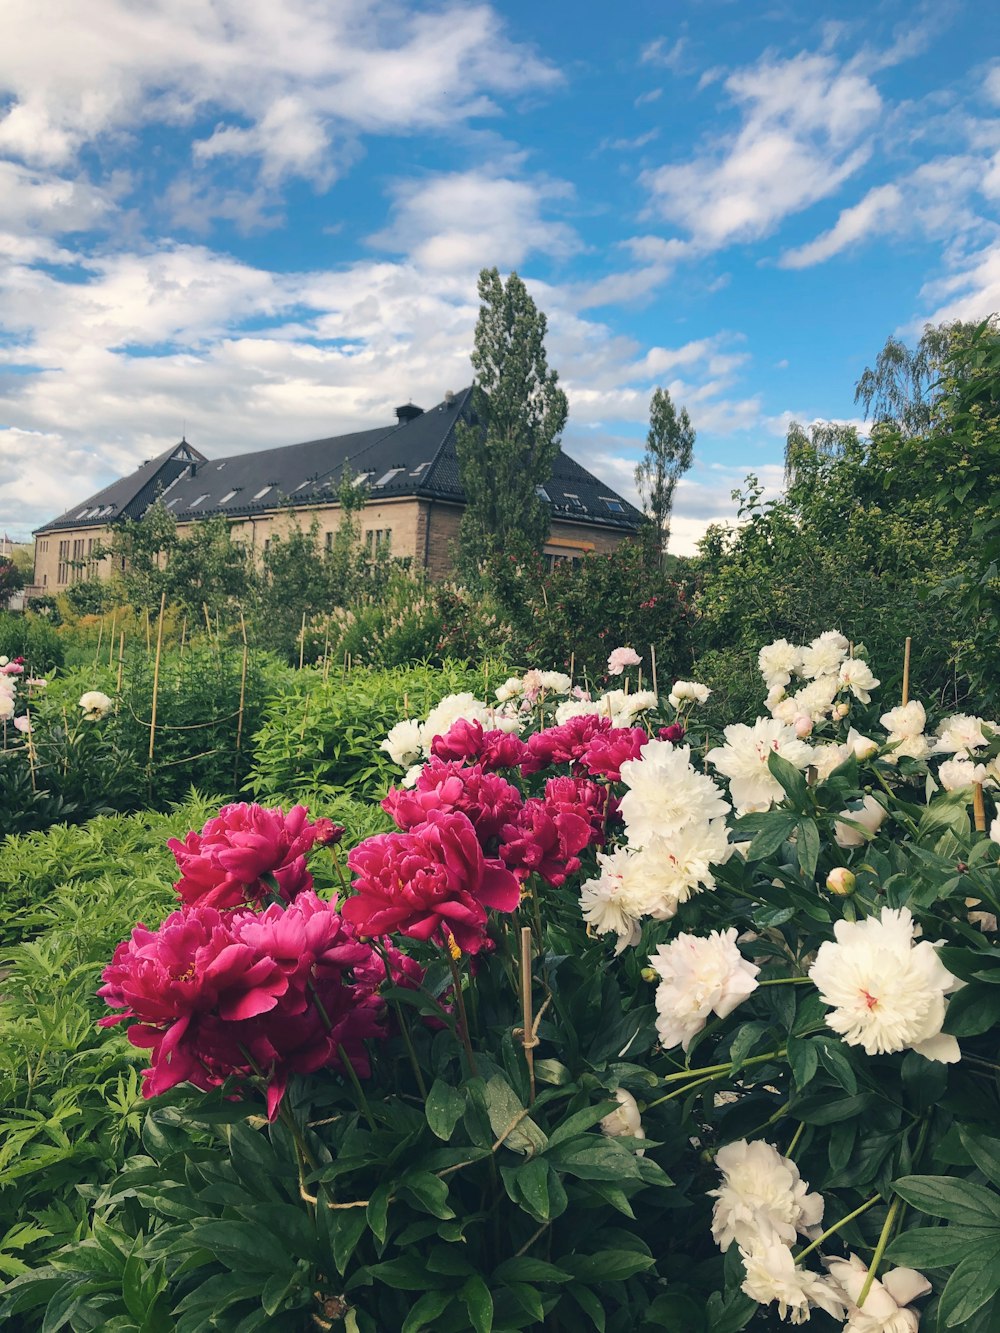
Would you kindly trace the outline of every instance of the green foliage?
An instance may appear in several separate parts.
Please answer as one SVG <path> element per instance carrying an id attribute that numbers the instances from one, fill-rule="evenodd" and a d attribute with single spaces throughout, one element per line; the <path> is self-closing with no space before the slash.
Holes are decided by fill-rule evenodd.
<path id="1" fill-rule="evenodd" d="M 0 602 L 4 602 L 14 593 L 20 590 L 24 585 L 24 575 L 13 559 L 0 556 Z"/>
<path id="2" fill-rule="evenodd" d="M 696 433 L 685 408 L 677 413 L 668 390 L 657 388 L 653 394 L 650 405 L 650 422 L 644 456 L 635 469 L 635 481 L 646 512 L 653 524 L 657 555 L 660 559 L 667 547 L 674 492 L 679 479 L 691 466 Z"/>
<path id="3" fill-rule="evenodd" d="M 536 492 L 550 480 L 567 414 L 567 399 L 558 385 L 558 374 L 547 366 L 544 343 L 547 324 L 518 275 L 512 272 L 505 285 L 496 268 L 480 272 L 478 288 L 481 302 L 472 361 L 476 374 L 472 402 L 476 423 L 461 423 L 455 428 L 458 462 L 466 503 L 460 533 L 463 566 L 472 573 L 491 556 L 504 553 L 523 560 L 539 553 L 549 528 L 549 508 Z"/>
<path id="4" fill-rule="evenodd" d="M 57 634 L 45 617 L 31 613 L 22 614 L 0 611 L 0 655 L 13 659 L 22 656 L 25 660 L 25 675 L 43 677 L 62 664 L 64 659 L 64 651 Z"/>

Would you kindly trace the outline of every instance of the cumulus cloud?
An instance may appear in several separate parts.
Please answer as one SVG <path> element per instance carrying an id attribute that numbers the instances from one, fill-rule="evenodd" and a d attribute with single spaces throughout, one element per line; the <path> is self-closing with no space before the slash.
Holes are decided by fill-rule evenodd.
<path id="1" fill-rule="evenodd" d="M 756 65 L 730 74 L 724 86 L 742 118 L 737 132 L 710 138 L 693 161 L 664 165 L 643 174 L 643 181 L 650 193 L 652 211 L 686 228 L 700 245 L 711 248 L 767 235 L 784 218 L 830 195 L 866 161 L 872 148 L 868 139 L 882 109 L 881 95 L 867 76 L 843 66 L 829 55 L 803 53 L 785 61 L 767 56 Z"/>

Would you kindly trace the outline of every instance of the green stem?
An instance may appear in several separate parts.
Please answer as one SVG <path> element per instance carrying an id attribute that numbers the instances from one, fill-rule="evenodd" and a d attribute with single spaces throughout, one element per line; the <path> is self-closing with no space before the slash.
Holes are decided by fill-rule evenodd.
<path id="1" fill-rule="evenodd" d="M 466 1008 L 464 998 L 461 975 L 455 959 L 452 957 L 449 945 L 445 941 L 444 948 L 451 970 L 453 981 L 453 990 L 459 1015 L 459 1024 L 460 1034 L 466 1054 L 470 1073 L 474 1077 L 478 1077 L 478 1070 L 471 1042 Z"/>
<path id="2" fill-rule="evenodd" d="M 698 1078 L 704 1075 L 731 1072 L 733 1068 L 733 1061 L 725 1063 L 681 1071 L 677 1073 L 664 1076 L 662 1080 L 664 1084 L 677 1082 L 685 1079 Z M 785 1047 L 780 1049 L 741 1061 L 739 1067 L 746 1067 L 758 1064 L 766 1063 L 771 1060 L 783 1057 L 788 1053 Z"/>
<path id="3" fill-rule="evenodd" d="M 795 1149 L 805 1129 L 805 1122 L 799 1122 L 798 1127 L 793 1135 L 785 1154 L 785 1156 L 791 1160 Z"/>
<path id="4" fill-rule="evenodd" d="M 352 1063 L 342 1044 L 338 1044 L 337 1050 L 343 1067 L 352 1085 L 359 1105 L 359 1109 L 366 1120 L 371 1130 L 375 1132 L 377 1128 L 364 1092 Z"/>
<path id="5" fill-rule="evenodd" d="M 331 855 L 336 873 L 341 887 L 346 896 L 349 890 L 349 886 L 342 869 L 337 851 L 336 844 L 330 846 Z"/>
<path id="6" fill-rule="evenodd" d="M 758 987 L 788 984 L 812 984 L 811 979 L 807 976 L 794 976 L 770 979 L 766 979 L 758 982 Z"/>
<path id="7" fill-rule="evenodd" d="M 412 1041 L 408 1024 L 404 1019 L 402 1007 L 394 996 L 390 1001 L 394 1010 L 399 1028 L 405 1044 L 420 1095 L 426 1102 L 427 1090 Z M 383 961 L 386 979 L 389 985 L 393 984 L 392 972 L 389 958 L 383 939 L 374 938 L 373 942 Z"/>
<path id="8" fill-rule="evenodd" d="M 691 1091 L 705 1084 L 710 1083 L 724 1077 L 730 1066 L 724 1066 L 722 1070 L 694 1080 L 682 1087 L 675 1089 L 670 1093 L 646 1105 L 647 1110 L 665 1103 L 678 1097 L 687 1095 Z"/>
<path id="9" fill-rule="evenodd" d="M 877 1272 L 890 1238 L 900 1208 L 903 1202 L 902 1198 L 897 1195 L 892 1200 L 865 1280 L 856 1302 L 859 1309 L 863 1306 L 874 1282 Z"/>
<path id="10" fill-rule="evenodd" d="M 815 1250 L 827 1239 L 838 1232 L 842 1227 L 862 1214 L 878 1202 L 882 1196 L 877 1194 L 822 1233 L 817 1239 L 795 1256 L 796 1264 Z"/>

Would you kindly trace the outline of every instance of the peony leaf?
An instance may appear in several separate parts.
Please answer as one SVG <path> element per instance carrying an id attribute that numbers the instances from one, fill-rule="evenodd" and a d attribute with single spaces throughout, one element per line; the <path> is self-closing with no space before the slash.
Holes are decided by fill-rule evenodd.
<path id="1" fill-rule="evenodd" d="M 425 1104 L 425 1115 L 432 1133 L 441 1140 L 448 1142 L 465 1107 L 465 1097 L 462 1091 L 453 1087 L 440 1078 L 432 1085 Z"/>
<path id="2" fill-rule="evenodd" d="M 972 1226 L 1000 1227 L 1000 1196 L 970 1180 L 938 1176 L 908 1175 L 893 1182 L 893 1188 L 905 1201 L 925 1214 Z"/>
<path id="3" fill-rule="evenodd" d="M 938 1315 L 939 1326 L 943 1328 L 956 1328 L 966 1321 L 1000 1290 L 1000 1235 L 991 1242 L 980 1242 L 974 1253 L 968 1254 L 956 1266 L 941 1296 Z"/>

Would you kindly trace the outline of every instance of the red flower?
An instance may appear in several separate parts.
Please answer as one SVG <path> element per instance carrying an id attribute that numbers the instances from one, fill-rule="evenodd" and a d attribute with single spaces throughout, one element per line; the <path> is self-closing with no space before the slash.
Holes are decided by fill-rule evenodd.
<path id="1" fill-rule="evenodd" d="M 675 744 L 682 740 L 685 734 L 685 729 L 683 725 L 677 723 L 660 728 L 658 732 L 658 738 Z"/>
<path id="2" fill-rule="evenodd" d="M 486 939 L 486 907 L 511 912 L 520 900 L 516 878 L 498 862 L 485 858 L 471 821 L 462 813 L 431 810 L 425 823 L 407 833 L 376 835 L 353 849 L 348 858 L 357 894 L 343 903 L 343 915 L 364 937 L 399 932 L 412 938 L 445 940 L 448 931 L 465 953 L 477 953 Z"/>
<path id="3" fill-rule="evenodd" d="M 458 719 L 444 736 L 435 737 L 431 746 L 431 755 L 442 760 L 456 760 L 479 764 L 486 771 L 519 766 L 527 751 L 527 747 L 517 736 L 501 730 L 485 730 L 480 722 L 474 720 Z"/>
<path id="4" fill-rule="evenodd" d="M 611 728 L 595 736 L 581 756 L 581 763 L 588 773 L 614 781 L 620 781 L 620 763 L 639 757 L 642 748 L 650 738 L 642 728 Z"/>
<path id="5" fill-rule="evenodd" d="M 590 828 L 589 842 L 603 844 L 605 837 L 606 810 L 610 799 L 608 789 L 592 780 L 567 776 L 560 776 L 546 780 L 544 802 L 551 814 L 571 814 L 587 822 Z M 614 813 L 618 803 L 612 800 L 608 814 Z"/>
<path id="6" fill-rule="evenodd" d="M 528 754 L 522 763 L 522 773 L 527 776 L 556 763 L 575 762 L 585 753 L 595 736 L 612 729 L 611 718 L 591 713 L 571 717 L 564 723 L 539 732 L 531 736 L 527 742 Z"/>
<path id="7" fill-rule="evenodd" d="M 255 804 L 240 803 L 228 805 L 206 823 L 201 833 L 189 831 L 183 843 L 174 838 L 167 842 L 183 875 L 174 887 L 182 902 L 222 908 L 234 907 L 266 897 L 272 889 L 263 876 L 273 877 L 284 900 L 288 901 L 312 886 L 313 880 L 306 867 L 305 854 L 330 823 L 309 824 L 307 809 L 297 805 L 286 815 L 279 809 L 268 809 Z"/>
<path id="8" fill-rule="evenodd" d="M 412 790 L 392 788 L 381 804 L 401 829 L 410 830 L 424 823 L 432 811 L 458 811 L 466 815 L 475 827 L 477 836 L 484 846 L 498 836 L 503 825 L 514 819 L 523 801 L 517 788 L 496 774 L 486 773 L 479 766 L 467 767 L 454 762 L 432 761 L 423 768 Z"/>
<path id="9" fill-rule="evenodd" d="M 579 815 L 552 807 L 544 800 L 533 798 L 525 802 L 516 822 L 503 828 L 500 857 L 522 881 L 535 871 L 551 885 L 559 885 L 582 865 L 577 854 L 591 842 L 591 824 Z"/>

